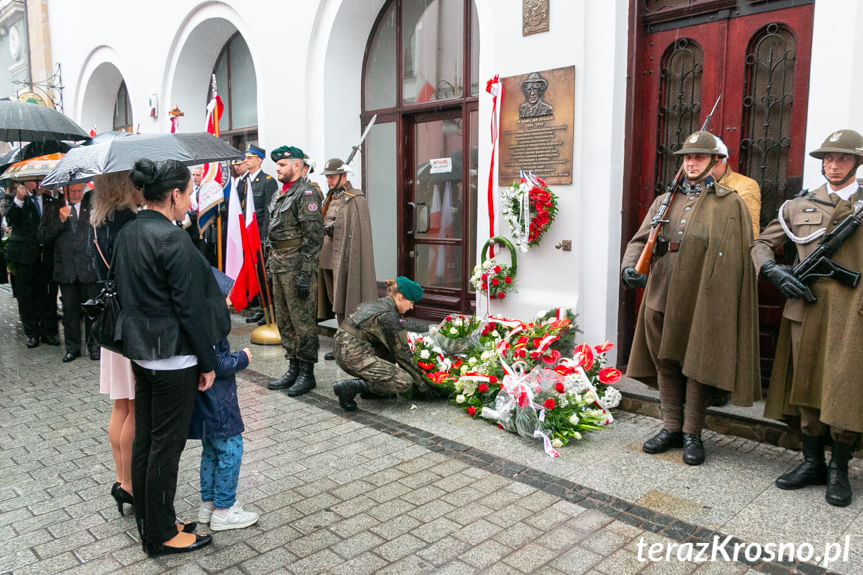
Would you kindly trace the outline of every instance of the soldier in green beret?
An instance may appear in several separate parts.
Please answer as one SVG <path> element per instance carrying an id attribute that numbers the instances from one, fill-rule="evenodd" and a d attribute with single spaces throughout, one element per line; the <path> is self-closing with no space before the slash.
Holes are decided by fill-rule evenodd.
<path id="1" fill-rule="evenodd" d="M 296 396 L 306 393 L 315 387 L 314 367 L 318 354 L 318 340 L 316 316 L 318 259 L 323 237 L 323 224 L 320 195 L 303 176 L 304 156 L 302 149 L 291 146 L 281 146 L 272 151 L 271 157 L 277 166 L 277 176 L 283 187 L 273 196 L 269 206 L 270 220 L 267 242 L 268 248 L 267 267 L 273 278 L 273 295 L 277 325 L 289 364 L 286 372 L 279 378 L 269 382 L 268 388 L 275 390 L 286 389 L 289 396 Z"/>
<path id="2" fill-rule="evenodd" d="M 333 386 L 334 393 L 338 396 L 340 405 L 347 411 L 357 410 L 357 405 L 354 399 L 358 392 L 363 397 L 379 397 L 404 392 L 415 385 L 421 393 L 426 391 L 424 378 L 417 367 L 407 341 L 407 334 L 401 315 L 412 309 L 414 304 L 422 298 L 423 290 L 419 284 L 401 275 L 395 280 L 386 280 L 387 296 L 374 301 L 363 303 L 343 321 L 334 339 L 334 357 L 340 368 L 358 379 L 338 380 Z"/>

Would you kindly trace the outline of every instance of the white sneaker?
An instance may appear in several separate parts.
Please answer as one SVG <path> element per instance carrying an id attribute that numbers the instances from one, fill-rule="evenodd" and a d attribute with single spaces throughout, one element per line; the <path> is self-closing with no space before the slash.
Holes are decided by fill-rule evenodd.
<path id="1" fill-rule="evenodd" d="M 209 523 L 214 510 L 214 501 L 203 501 L 200 506 L 198 512 L 197 522 L 203 524 Z"/>
<path id="2" fill-rule="evenodd" d="M 210 522 L 210 527 L 211 531 L 216 531 L 246 528 L 256 523 L 259 517 L 257 513 L 244 511 L 242 507 L 239 503 L 235 503 L 230 509 L 213 511 Z"/>

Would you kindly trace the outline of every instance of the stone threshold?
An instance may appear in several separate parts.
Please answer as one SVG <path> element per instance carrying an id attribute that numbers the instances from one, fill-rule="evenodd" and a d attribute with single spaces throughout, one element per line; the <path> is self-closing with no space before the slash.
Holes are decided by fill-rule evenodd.
<path id="1" fill-rule="evenodd" d="M 720 407 L 708 407 L 705 425 L 707 429 L 727 435 L 740 437 L 791 449 L 800 450 L 800 430 L 790 428 L 787 424 L 763 417 L 764 402 L 760 401 L 749 407 L 738 407 L 729 403 Z M 636 380 L 624 376 L 616 385 L 623 396 L 619 409 L 661 419 L 660 402 L 658 390 Z"/>

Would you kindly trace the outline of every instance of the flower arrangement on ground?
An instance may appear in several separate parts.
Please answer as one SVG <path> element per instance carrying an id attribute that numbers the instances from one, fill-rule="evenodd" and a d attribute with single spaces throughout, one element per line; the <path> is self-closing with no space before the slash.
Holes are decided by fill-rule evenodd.
<path id="1" fill-rule="evenodd" d="M 594 347 L 585 344 L 571 345 L 578 331 L 575 315 L 564 309 L 553 309 L 538 313 L 536 321 L 528 323 L 495 316 L 476 321 L 476 330 L 464 337 L 471 343 L 456 354 L 448 354 L 438 343 L 445 339 L 442 335 L 448 320 L 427 336 L 417 334 L 411 338 L 415 358 L 429 384 L 472 417 L 481 417 L 495 423 L 502 429 L 530 438 L 542 438 L 547 454 L 556 457 L 558 448 L 573 440 L 581 440 L 586 433 L 597 431 L 614 422 L 611 410 L 619 404 L 622 395 L 613 385 L 622 377 L 618 369 L 605 366 L 606 354 L 614 345 L 608 342 Z"/>
<path id="2" fill-rule="evenodd" d="M 501 190 L 502 208 L 502 213 L 509 223 L 514 240 L 516 245 L 521 252 L 526 252 L 529 246 L 536 246 L 540 244 L 542 237 L 551 226 L 556 216 L 558 208 L 557 203 L 558 198 L 541 178 L 530 173 L 525 175 L 522 171 L 521 181 Z"/>

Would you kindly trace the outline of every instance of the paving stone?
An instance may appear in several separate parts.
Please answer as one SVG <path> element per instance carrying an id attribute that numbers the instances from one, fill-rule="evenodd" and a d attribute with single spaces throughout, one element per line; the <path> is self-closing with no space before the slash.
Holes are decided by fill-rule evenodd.
<path id="1" fill-rule="evenodd" d="M 332 545 L 330 548 L 342 557 L 350 559 L 386 542 L 383 538 L 369 531 L 363 531 Z"/>
<path id="2" fill-rule="evenodd" d="M 422 523 L 416 519 L 405 515 L 398 515 L 375 526 L 369 530 L 388 540 L 394 539 L 412 530 Z"/>
<path id="3" fill-rule="evenodd" d="M 600 555 L 607 556 L 628 542 L 630 538 L 626 536 L 613 532 L 608 529 L 603 529 L 581 540 L 580 545 Z"/>
<path id="4" fill-rule="evenodd" d="M 518 549 L 530 541 L 538 539 L 543 533 L 539 530 L 520 522 L 507 527 L 503 529 L 494 536 L 494 540 L 514 549 Z"/>
<path id="5" fill-rule="evenodd" d="M 588 572 L 590 568 L 597 564 L 602 560 L 602 556 L 580 547 L 576 547 L 551 560 L 551 566 L 571 575 L 581 575 Z"/>
<path id="6" fill-rule="evenodd" d="M 371 575 L 380 572 L 387 565 L 387 561 L 370 552 L 366 552 L 333 568 L 331 572 L 334 575 Z"/>
<path id="7" fill-rule="evenodd" d="M 397 561 L 405 556 L 425 547 L 425 543 L 411 534 L 405 533 L 375 548 L 374 552 L 389 561 Z"/>
<path id="8" fill-rule="evenodd" d="M 285 545 L 285 548 L 298 557 L 306 557 L 341 541 L 337 535 L 325 529 L 321 529 L 310 534 L 299 538 L 294 539 Z"/>
<path id="9" fill-rule="evenodd" d="M 428 543 L 434 542 L 461 528 L 460 525 L 443 517 L 440 517 L 436 519 L 428 521 L 423 521 L 421 525 L 411 531 L 412 534 Z"/>
<path id="10" fill-rule="evenodd" d="M 297 557 L 286 549 L 281 547 L 278 547 L 264 553 L 257 553 L 251 558 L 241 563 L 240 566 L 246 573 L 253 573 L 256 575 L 265 575 L 277 570 L 284 566 L 293 564 L 297 561 Z"/>
<path id="11" fill-rule="evenodd" d="M 361 513 L 338 522 L 330 526 L 329 529 L 338 535 L 343 538 L 347 538 L 360 532 L 372 528 L 381 522 L 366 513 Z"/>

